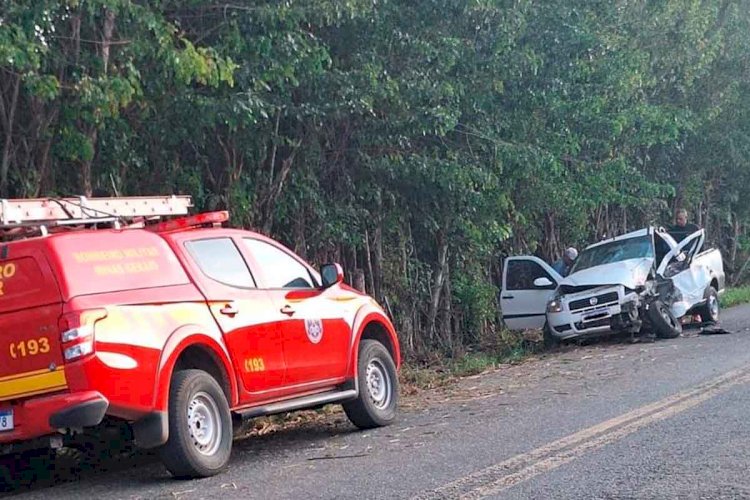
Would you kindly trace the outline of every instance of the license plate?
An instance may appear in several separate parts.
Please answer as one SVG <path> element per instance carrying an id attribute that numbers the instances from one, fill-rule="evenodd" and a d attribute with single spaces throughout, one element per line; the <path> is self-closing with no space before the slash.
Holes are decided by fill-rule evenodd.
<path id="1" fill-rule="evenodd" d="M 9 431 L 14 429 L 14 419 L 13 410 L 0 410 L 0 432 Z"/>
<path id="2" fill-rule="evenodd" d="M 606 307 L 601 307 L 587 312 L 583 319 L 585 321 L 600 319 L 608 315 L 609 308 L 605 306 Z"/>

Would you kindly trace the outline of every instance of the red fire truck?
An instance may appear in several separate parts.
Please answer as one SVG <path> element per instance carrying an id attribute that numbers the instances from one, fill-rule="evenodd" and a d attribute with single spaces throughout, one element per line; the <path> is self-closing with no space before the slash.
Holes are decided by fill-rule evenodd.
<path id="1" fill-rule="evenodd" d="M 113 422 L 128 428 L 138 447 L 160 448 L 163 461 L 173 476 L 202 477 L 215 474 L 227 465 L 232 447 L 233 423 L 240 419 L 340 403 L 355 426 L 368 428 L 390 424 L 397 417 L 399 344 L 392 322 L 373 299 L 344 284 L 342 266 L 326 263 L 318 271 L 278 242 L 257 233 L 224 227 L 228 213 L 216 212 L 188 215 L 192 200 L 185 196 L 0 200 L 0 455 L 47 447 L 72 446 Z"/>

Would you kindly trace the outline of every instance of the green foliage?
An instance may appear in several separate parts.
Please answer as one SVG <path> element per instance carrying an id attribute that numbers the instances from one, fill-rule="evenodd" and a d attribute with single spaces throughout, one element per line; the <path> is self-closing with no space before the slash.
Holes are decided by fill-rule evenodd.
<path id="1" fill-rule="evenodd" d="M 741 304 L 750 303 L 750 286 L 742 286 L 744 287 L 728 288 L 720 298 L 721 307 L 729 307 Z"/>
<path id="2" fill-rule="evenodd" d="M 81 192 L 100 186 L 124 195 L 179 191 L 193 195 L 199 209 L 230 208 L 233 223 L 269 233 L 312 261 L 340 260 L 350 274 L 362 269 L 367 289 L 392 310 L 407 353 L 429 360 L 436 351 L 459 356 L 472 345 L 503 353 L 523 345 L 498 325 L 497 297 L 503 256 L 530 252 L 552 261 L 565 248 L 649 224 L 667 225 L 676 206 L 685 206 L 723 252 L 732 278 L 747 275 L 749 207 L 745 188 L 750 182 L 750 13 L 747 2 L 680 0 L 653 2 L 458 0 L 315 0 L 218 3 L 199 0 L 126 1 L 122 0 L 5 0 L 0 7 L 0 84 L 5 174 L 0 167 L 0 187 L 9 197 Z"/>

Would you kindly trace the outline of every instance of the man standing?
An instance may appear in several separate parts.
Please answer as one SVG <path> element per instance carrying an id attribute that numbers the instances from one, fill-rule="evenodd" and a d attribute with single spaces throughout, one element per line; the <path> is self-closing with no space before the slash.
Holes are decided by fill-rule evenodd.
<path id="1" fill-rule="evenodd" d="M 561 258 L 554 263 L 552 267 L 560 276 L 565 277 L 568 275 L 578 255 L 578 251 L 575 248 L 571 247 L 565 250 Z"/>
<path id="2" fill-rule="evenodd" d="M 687 209 L 681 208 L 676 211 L 675 218 L 675 224 L 668 229 L 669 234 L 679 243 L 680 242 L 687 237 L 700 229 L 696 224 L 688 223 L 688 214 Z"/>

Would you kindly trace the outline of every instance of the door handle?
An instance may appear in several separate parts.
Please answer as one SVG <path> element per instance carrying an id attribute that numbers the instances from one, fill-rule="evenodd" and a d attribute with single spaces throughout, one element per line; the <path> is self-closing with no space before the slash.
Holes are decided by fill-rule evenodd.
<path id="1" fill-rule="evenodd" d="M 512 295 L 505 295 L 507 296 L 502 296 L 503 299 L 514 299 L 514 296 Z"/>
<path id="2" fill-rule="evenodd" d="M 240 312 L 234 304 L 229 303 L 219 310 L 220 314 L 226 315 L 232 317 L 238 314 Z"/>
<path id="3" fill-rule="evenodd" d="M 280 309 L 280 312 L 288 316 L 293 316 L 296 312 L 289 304 L 286 305 Z"/>

